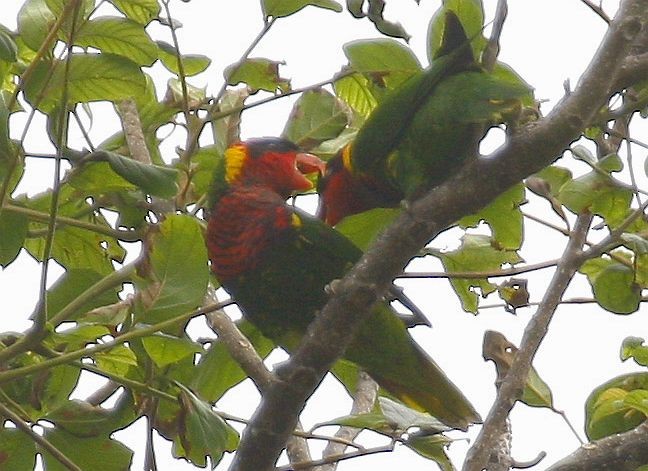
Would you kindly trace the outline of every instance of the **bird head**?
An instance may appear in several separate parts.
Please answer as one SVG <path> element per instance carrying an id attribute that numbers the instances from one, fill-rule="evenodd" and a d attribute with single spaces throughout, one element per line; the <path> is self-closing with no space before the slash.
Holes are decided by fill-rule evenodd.
<path id="1" fill-rule="evenodd" d="M 242 184 L 260 184 L 268 186 L 281 195 L 287 197 L 294 192 L 310 190 L 313 185 L 306 175 L 316 173 L 323 173 L 325 165 L 317 156 L 302 152 L 294 143 L 282 138 L 268 137 L 250 139 L 234 144 L 225 151 L 225 180 L 229 185 Z"/>

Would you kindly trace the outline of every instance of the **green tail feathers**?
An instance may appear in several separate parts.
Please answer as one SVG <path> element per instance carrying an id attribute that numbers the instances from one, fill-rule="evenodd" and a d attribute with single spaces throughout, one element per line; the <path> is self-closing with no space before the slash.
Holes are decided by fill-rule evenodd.
<path id="1" fill-rule="evenodd" d="M 348 348 L 344 357 L 356 363 L 370 374 L 379 385 L 411 408 L 429 413 L 448 425 L 464 430 L 472 423 L 481 423 L 481 417 L 466 398 L 441 369 L 413 340 L 402 323 L 385 304 L 374 309 L 373 314 L 361 328 L 352 345 Z"/>

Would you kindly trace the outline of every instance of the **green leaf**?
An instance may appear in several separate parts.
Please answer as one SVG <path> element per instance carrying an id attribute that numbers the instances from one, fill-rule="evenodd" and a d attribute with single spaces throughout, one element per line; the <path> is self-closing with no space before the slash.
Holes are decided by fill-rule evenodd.
<path id="1" fill-rule="evenodd" d="M 33 440 L 26 434 L 22 431 L 17 429 L 0 428 L 0 469 L 19 471 L 31 471 L 35 468 L 36 460 L 36 446 Z"/>
<path id="2" fill-rule="evenodd" d="M 20 38 L 32 51 L 37 51 L 42 45 L 48 33 L 56 21 L 56 17 L 48 7 L 45 0 L 26 0 L 18 13 L 17 21 Z"/>
<path id="3" fill-rule="evenodd" d="M 532 176 L 540 179 L 546 182 L 549 186 L 550 195 L 557 196 L 562 186 L 566 183 L 572 180 L 572 174 L 570 170 L 556 165 L 552 165 L 545 168 Z M 529 189 L 540 196 L 545 197 L 545 195 L 536 192 L 533 187 L 529 187 Z"/>
<path id="4" fill-rule="evenodd" d="M 622 241 L 623 241 L 625 246 L 632 250 L 637 256 L 644 255 L 648 254 L 648 239 L 645 238 L 637 234 L 627 233 L 623 233 L 621 236 Z"/>
<path id="5" fill-rule="evenodd" d="M 94 47 L 105 53 L 112 53 L 126 58 L 141 66 L 151 66 L 158 57 L 158 49 L 146 32 L 141 24 L 129 19 L 117 17 L 99 17 L 85 22 L 75 35 L 75 44 L 85 47 Z"/>
<path id="6" fill-rule="evenodd" d="M 632 429 L 645 420 L 646 416 L 646 399 L 648 391 L 648 373 L 631 373 L 619 376 L 597 387 L 589 396 L 586 402 L 586 434 L 590 440 L 596 440 L 617 433 L 621 433 Z"/>
<path id="7" fill-rule="evenodd" d="M 196 368 L 190 385 L 201 397 L 210 402 L 214 402 L 220 399 L 224 393 L 237 384 L 247 378 L 247 374 L 242 370 L 238 362 L 233 359 L 222 341 L 216 340 L 201 358 Z M 266 338 L 251 324 L 245 320 L 237 321 L 237 327 L 253 345 L 257 353 L 261 358 L 265 358 L 274 348 L 274 343 Z"/>
<path id="8" fill-rule="evenodd" d="M 492 231 L 493 239 L 504 249 L 516 250 L 520 248 L 523 241 L 523 216 L 520 207 L 526 200 L 524 186 L 521 182 L 499 196 L 486 207 L 476 214 L 462 218 L 459 222 L 459 226 L 463 228 L 472 227 L 477 227 L 480 221 L 485 221 L 490 227 Z"/>
<path id="9" fill-rule="evenodd" d="M 72 351 L 81 349 L 90 344 L 97 343 L 97 340 L 112 333 L 107 327 L 100 325 L 90 325 L 76 324 L 74 327 L 58 332 L 53 333 L 47 341 L 48 346 L 53 349 L 59 351 Z"/>
<path id="10" fill-rule="evenodd" d="M 68 269 L 88 269 L 104 275 L 114 272 L 111 260 L 123 261 L 124 251 L 112 238 L 87 230 L 69 226 L 57 228 L 54 238 L 51 255 L 56 261 Z M 45 241 L 43 236 L 33 239 L 26 239 L 25 247 L 37 260 L 42 260 Z M 75 247 L 71 251 L 70 247 Z"/>
<path id="11" fill-rule="evenodd" d="M 37 380 L 35 382 L 36 387 L 34 392 L 35 400 L 40 401 L 42 411 L 49 411 L 57 408 L 69 400 L 69 396 L 77 385 L 80 374 L 80 370 L 76 367 L 68 365 L 60 365 L 52 368 L 41 374 L 40 380 L 44 380 L 44 384 Z"/>
<path id="12" fill-rule="evenodd" d="M 274 17 L 276 18 L 288 16 L 293 14 L 305 7 L 310 5 L 338 12 L 342 12 L 342 7 L 338 2 L 331 0 L 262 0 L 262 6 L 265 17 Z"/>
<path id="13" fill-rule="evenodd" d="M 642 366 L 648 366 L 648 346 L 644 346 L 644 339 L 639 337 L 628 337 L 623 340 L 621 351 L 621 359 L 624 361 L 632 357 L 636 363 Z"/>
<path id="14" fill-rule="evenodd" d="M 446 448 L 453 440 L 441 434 L 427 435 L 422 435 L 412 434 L 404 442 L 405 445 L 417 453 L 424 457 L 435 461 L 439 466 L 442 471 L 456 471 L 448 457 L 445 451 Z"/>
<path id="15" fill-rule="evenodd" d="M 201 227 L 195 218 L 182 215 L 171 215 L 159 225 L 159 231 L 151 238 L 150 271 L 149 279 L 138 281 L 137 286 L 142 292 L 141 301 L 138 307 L 138 320 L 153 324 L 189 312 L 202 304 L 206 290 L 209 275 L 207 261 L 207 255 Z"/>
<path id="16" fill-rule="evenodd" d="M 103 277 L 101 274 L 89 269 L 69 269 L 48 289 L 48 314 L 50 318 L 54 316 L 62 309 L 75 300 L 83 293 L 100 281 Z M 119 300 L 117 293 L 118 289 L 113 288 L 95 296 L 77 309 L 72 315 L 85 313 L 97 307 L 110 304 L 115 303 Z"/>
<path id="17" fill-rule="evenodd" d="M 17 58 L 18 50 L 17 46 L 14 40 L 7 30 L 6 32 L 4 29 L 0 29 L 0 60 L 11 62 L 16 62 Z"/>
<path id="18" fill-rule="evenodd" d="M 146 337 L 142 339 L 143 346 L 145 350 L 158 367 L 163 368 L 193 354 L 202 352 L 201 347 L 187 338 L 180 338 L 166 334 L 160 333 L 153 336 Z"/>
<path id="19" fill-rule="evenodd" d="M 384 35 L 392 37 L 401 38 L 408 42 L 411 37 L 400 23 L 386 20 L 383 15 L 384 6 L 384 2 L 376 2 L 370 1 L 367 13 L 367 17 L 375 26 L 378 31 Z"/>
<path id="20" fill-rule="evenodd" d="M 96 161 L 106 161 L 115 173 L 137 186 L 145 192 L 154 196 L 158 196 L 162 198 L 170 198 L 176 194 L 177 188 L 176 181 L 177 175 L 177 171 L 171 168 L 150 164 L 140 162 L 128 157 L 111 152 L 103 151 L 99 151 L 92 154 L 92 158 Z"/>
<path id="21" fill-rule="evenodd" d="M 137 413 L 130 395 L 127 395 L 126 400 L 120 400 L 115 408 L 109 409 L 91 404 L 84 401 L 73 399 L 63 404 L 57 409 L 51 412 L 46 416 L 46 420 L 53 422 L 59 428 L 77 437 L 94 437 L 109 434 L 130 424 L 137 418 Z"/>
<path id="22" fill-rule="evenodd" d="M 218 104 L 218 108 L 220 112 L 228 112 L 232 113 L 212 121 L 212 125 L 215 147 L 221 157 L 225 150 L 231 145 L 240 140 L 240 127 L 242 110 L 240 109 L 249 95 L 248 90 L 243 88 L 234 90 L 230 89 L 225 91 Z"/>
<path id="23" fill-rule="evenodd" d="M 235 85 L 242 82 L 248 85 L 254 93 L 260 90 L 264 90 L 273 93 L 278 92 L 285 92 L 290 90 L 290 80 L 280 77 L 279 72 L 279 65 L 284 63 L 262 58 L 252 58 L 231 65 L 226 68 L 224 72 L 225 79 L 229 85 Z"/>
<path id="24" fill-rule="evenodd" d="M 25 85 L 26 97 L 30 104 L 45 112 L 52 112 L 60 103 L 64 86 L 67 82 L 68 104 L 98 101 L 115 101 L 140 95 L 145 91 L 146 81 L 143 74 L 138 66 L 130 60 L 120 56 L 111 54 L 91 54 L 75 53 L 70 56 L 69 74 L 65 75 L 66 69 L 65 60 L 43 61 L 39 62 L 30 78 Z"/>
<path id="25" fill-rule="evenodd" d="M 182 64 L 184 75 L 187 77 L 196 75 L 206 70 L 211 63 L 211 59 L 209 57 L 202 55 L 181 55 Z M 175 47 L 163 41 L 155 41 L 159 49 L 159 57 L 163 65 L 170 71 L 177 75 L 181 74 L 180 73 L 178 65 L 178 53 Z"/>
<path id="26" fill-rule="evenodd" d="M 0 234 L 3 234 L 0 238 L 0 266 L 5 267 L 14 261 L 18 255 L 23 245 L 28 229 L 28 220 L 26 216 L 22 214 L 9 212 L 7 209 L 0 212 Z"/>
<path id="27" fill-rule="evenodd" d="M 489 236 L 467 234 L 462 237 L 462 244 L 458 249 L 450 252 L 440 252 L 432 254 L 441 259 L 447 273 L 459 272 L 490 271 L 501 269 L 504 264 L 514 264 L 522 261 L 517 252 L 510 250 L 504 250 L 498 247 Z M 480 289 L 482 298 L 496 290 L 496 286 L 485 278 L 473 278 L 467 279 L 451 278 L 450 282 L 461 302 L 464 310 L 468 312 L 477 313 L 478 305 L 478 294 L 476 289 Z"/>
<path id="28" fill-rule="evenodd" d="M 364 118 L 368 117 L 372 110 L 376 107 L 378 102 L 372 91 L 369 80 L 361 74 L 356 73 L 337 80 L 334 84 L 335 94 L 357 113 Z"/>
<path id="29" fill-rule="evenodd" d="M 346 217 L 334 227 L 340 232 L 353 242 L 357 246 L 363 250 L 366 250 L 380 233 L 400 214 L 401 209 L 389 208 L 377 208 L 364 212 Z"/>
<path id="30" fill-rule="evenodd" d="M 616 314 L 629 314 L 638 310 L 641 300 L 641 290 L 635 282 L 635 275 L 632 269 L 616 261 L 603 257 L 588 260 L 582 265 L 579 271 L 587 276 L 598 304 L 605 309 Z"/>
<path id="31" fill-rule="evenodd" d="M 160 6 L 158 0 L 108 0 L 112 4 L 129 18 L 141 24 L 146 25 L 158 16 L 160 11 Z"/>
<path id="32" fill-rule="evenodd" d="M 128 373 L 131 367 L 137 367 L 138 365 L 137 358 L 134 352 L 129 348 L 124 345 L 119 345 L 105 352 L 101 352 L 94 355 L 95 360 L 99 368 L 105 371 L 121 376 L 126 376 Z"/>
<path id="33" fill-rule="evenodd" d="M 385 397 L 379 396 L 377 405 L 372 412 L 359 414 L 354 414 L 341 417 L 322 423 L 317 424 L 314 428 L 330 425 L 339 425 L 372 430 L 379 433 L 391 436 L 395 433 L 401 434 L 414 427 L 419 428 L 427 433 L 436 433 L 449 430 L 451 429 L 428 414 L 413 410 L 400 403 Z"/>
<path id="34" fill-rule="evenodd" d="M 427 38 L 427 56 L 430 63 L 432 63 L 436 54 L 440 48 L 445 31 L 445 12 L 450 11 L 455 13 L 461 22 L 468 38 L 472 40 L 472 45 L 474 56 L 478 58 L 486 45 L 486 41 L 482 34 L 482 30 L 484 25 L 484 16 L 482 0 L 444 0 L 443 7 L 437 10 L 431 19 L 428 27 Z"/>
<path id="35" fill-rule="evenodd" d="M 303 148 L 311 148 L 320 143 L 338 136 L 347 125 L 347 113 L 342 104 L 330 93 L 322 89 L 305 92 L 295 103 L 281 136 L 290 140 Z"/>
<path id="36" fill-rule="evenodd" d="M 81 469 L 87 470 L 98 469 L 105 471 L 122 471 L 130 468 L 132 461 L 133 452 L 123 444 L 107 436 L 88 438 L 80 438 L 58 429 L 46 429 L 44 437 Z M 44 468 L 48 471 L 68 471 L 65 467 L 44 449 L 39 449 L 44 461 Z"/>
<path id="37" fill-rule="evenodd" d="M 122 177 L 113 170 L 108 162 L 92 162 L 88 161 L 80 168 L 71 174 L 69 181 L 70 185 L 88 195 L 97 196 L 113 193 L 124 193 L 137 190 L 138 188 L 135 184 Z"/>
<path id="38" fill-rule="evenodd" d="M 209 457 L 213 468 L 222 458 L 224 452 L 231 452 L 235 450 L 239 441 L 238 433 L 213 411 L 208 403 L 197 398 L 193 393 L 179 384 L 181 390 L 179 399 L 182 405 L 182 423 L 178 436 L 174 441 L 173 452 L 175 457 L 184 457 L 200 467 L 205 467 L 207 463 L 207 457 Z"/>
<path id="39" fill-rule="evenodd" d="M 397 41 L 390 39 L 376 39 L 374 40 L 363 40 L 355 41 L 345 44 L 343 48 L 351 66 L 355 71 L 363 74 L 376 83 L 381 84 L 390 89 L 396 88 L 405 80 L 421 70 L 421 66 L 413 51 Z"/>

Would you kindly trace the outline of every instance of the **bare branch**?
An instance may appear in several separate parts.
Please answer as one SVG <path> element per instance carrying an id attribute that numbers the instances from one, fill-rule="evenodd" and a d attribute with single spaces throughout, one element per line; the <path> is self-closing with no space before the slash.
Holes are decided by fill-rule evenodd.
<path id="1" fill-rule="evenodd" d="M 370 412 L 376 400 L 378 389 L 378 385 L 367 373 L 360 371 L 353 403 L 351 410 L 351 414 L 360 414 Z M 322 455 L 324 459 L 343 454 L 347 446 L 345 443 L 331 441 L 324 450 Z M 350 441 L 355 439 L 361 430 L 356 428 L 345 426 L 341 426 L 334 437 Z M 315 471 L 334 471 L 337 467 L 337 462 L 330 463 L 317 467 Z"/>

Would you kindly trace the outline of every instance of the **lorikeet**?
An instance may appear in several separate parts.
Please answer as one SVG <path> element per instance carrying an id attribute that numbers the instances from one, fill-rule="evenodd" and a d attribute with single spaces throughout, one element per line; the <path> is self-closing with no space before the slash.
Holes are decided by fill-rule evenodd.
<path id="1" fill-rule="evenodd" d="M 430 67 L 412 76 L 398 88 L 388 93 L 372 113 L 359 131 L 354 141 L 346 147 L 331 161 L 319 189 L 321 198 L 319 216 L 333 225 L 346 216 L 377 207 L 394 207 L 403 199 L 416 197 L 420 192 L 438 185 L 455 173 L 467 159 L 478 155 L 479 143 L 490 127 L 503 123 L 520 108 L 523 101 L 531 99 L 529 86 L 511 71 L 499 65 L 493 72 L 484 71 L 474 59 L 470 43 L 460 21 L 452 11 L 447 11 L 442 45 Z"/>
<path id="2" fill-rule="evenodd" d="M 262 333 L 289 351 L 295 348 L 315 315 L 327 302 L 326 285 L 342 276 L 361 257 L 361 251 L 346 238 L 319 220 L 286 203 L 286 198 L 294 192 L 308 189 L 313 185 L 300 171 L 314 171 L 318 166 L 314 157 L 300 152 L 294 144 L 280 138 L 259 138 L 236 144 L 225 152 L 224 173 L 227 185 L 221 185 L 211 212 L 206 239 L 212 270 L 226 289 L 235 298 L 245 317 L 259 328 Z M 411 407 L 428 412 L 451 426 L 464 429 L 471 423 L 480 422 L 480 417 L 463 395 L 438 366 L 412 339 L 392 308 L 386 302 L 375 307 L 371 316 L 347 350 L 344 357 L 364 369 L 387 391 Z"/>

